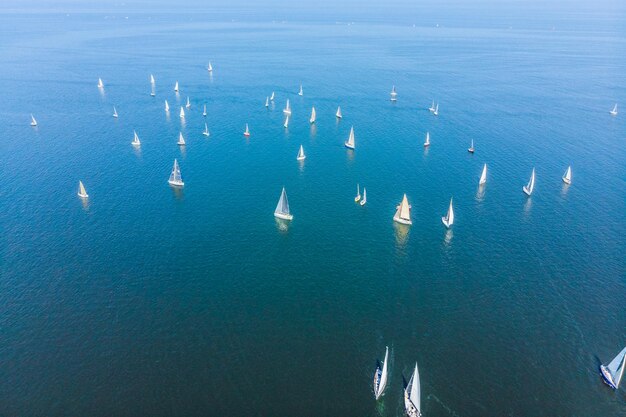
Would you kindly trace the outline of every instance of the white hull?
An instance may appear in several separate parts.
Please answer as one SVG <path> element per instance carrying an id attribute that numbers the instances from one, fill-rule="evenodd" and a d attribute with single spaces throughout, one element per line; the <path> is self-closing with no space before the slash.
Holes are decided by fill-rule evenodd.
<path id="1" fill-rule="evenodd" d="M 395 215 L 393 219 L 396 222 L 402 224 L 408 225 L 412 225 L 412 221 L 410 220 L 404 219 L 400 217 L 397 215 Z"/>
<path id="2" fill-rule="evenodd" d="M 526 195 L 531 196 L 532 192 L 526 187 L 528 186 L 523 186 L 523 191 Z"/>
<path id="3" fill-rule="evenodd" d="M 353 150 L 355 149 L 355 146 L 350 144 L 347 142 L 344 143 L 344 144 L 346 148 Z"/>
<path id="4" fill-rule="evenodd" d="M 184 186 L 184 182 L 180 181 L 172 181 L 168 180 L 168 183 L 173 186 L 179 187 L 183 187 Z"/>
<path id="5" fill-rule="evenodd" d="M 299 161 L 305 160 L 306 158 L 306 156 L 298 156 L 297 159 Z"/>
<path id="6" fill-rule="evenodd" d="M 289 214 L 278 213 L 274 213 L 274 216 L 277 218 L 284 220 L 291 220 L 293 219 L 293 215 Z"/>
<path id="7" fill-rule="evenodd" d="M 571 184 L 571 180 L 565 177 L 562 178 L 562 179 L 564 183 L 569 185 Z"/>
<path id="8" fill-rule="evenodd" d="M 207 137 L 209 136 L 209 132 L 202 132 L 203 135 Z"/>
<path id="9" fill-rule="evenodd" d="M 447 227 L 445 228 L 450 228 L 450 226 L 449 221 L 445 218 L 447 217 L 442 217 L 441 220 L 442 218 L 442 223 Z"/>
<path id="10" fill-rule="evenodd" d="M 86 194 L 77 193 L 77 195 L 81 198 L 88 198 L 88 194 L 84 193 Z"/>

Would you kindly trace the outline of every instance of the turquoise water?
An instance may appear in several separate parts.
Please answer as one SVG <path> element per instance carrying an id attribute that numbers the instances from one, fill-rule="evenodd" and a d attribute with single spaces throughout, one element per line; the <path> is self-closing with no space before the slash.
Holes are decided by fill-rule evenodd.
<path id="1" fill-rule="evenodd" d="M 626 167 L 626 77 L 624 11 L 568 19 L 510 17 L 497 19 L 457 10 L 448 23 L 434 15 L 386 19 L 376 12 L 359 10 L 354 25 L 345 9 L 337 19 L 327 10 L 307 20 L 291 9 L 285 16 L 251 8 L 214 14 L 78 13 L 2 13 L 1 117 L 0 257 L 0 415 L 113 415 L 398 416 L 403 414 L 402 385 L 417 360 L 420 368 L 423 416 L 618 416 L 626 411 L 626 395 L 603 384 L 597 368 L 626 345 Z M 371 386 L 375 364 L 390 345 L 391 376 L 383 401 L 375 403 Z M 282 187 L 286 187 L 294 219 L 285 230 L 272 215 Z M 413 227 L 399 227 L 391 220 L 404 192 L 412 205 Z M 174 158 L 178 158 L 186 186 L 177 192 L 166 184 Z M 453 196 L 457 221 L 448 233 L 440 222 Z M 357 182 L 368 188 L 368 204 L 362 208 L 353 202 Z M 537 187 L 530 200 L 521 192 L 535 166 Z M 284 130 L 282 108 L 289 97 L 294 111 L 288 130 Z M 482 164 L 490 166 L 483 196 L 476 191 Z M 183 126 L 177 111 L 188 95 L 193 103 Z M 354 125 L 357 149 L 352 153 L 342 146 Z M 203 137 L 202 104 L 206 103 L 211 137 Z M 79 178 L 91 196 L 84 205 L 76 195 Z M 573 184 L 565 187 L 560 178 L 571 163 Z M 427 109 L 433 99 L 440 102 L 440 116 L 434 118 Z M 140 151 L 129 145 L 135 129 L 143 142 Z M 302 143 L 308 156 L 302 165 L 294 159 Z M 607 113 L 617 101 L 625 111 L 615 118 Z M 175 145 L 180 130 L 188 140 L 185 150 Z M 319 121 L 311 127 L 307 120 L 314 104 Z M 150 97 L 149 74 L 156 77 L 156 97 Z M 267 110 L 263 103 L 273 90 L 277 101 Z M 388 101 L 392 84 L 398 89 L 398 103 Z M 431 149 L 421 146 L 427 131 L 431 134 Z M 162 109 L 165 98 L 173 108 L 169 118 Z M 333 114 L 340 104 L 345 118 L 338 122 Z M 30 112 L 39 120 L 38 128 L 29 127 Z M 250 123 L 251 138 L 243 138 L 244 123 Z M 476 154 L 466 152 L 471 138 L 475 140 Z M 204 68 L 210 59 L 215 69 L 211 76 Z M 98 76 L 106 83 L 102 93 L 96 86 Z M 110 117 L 115 104 L 121 117 Z M 179 80 L 180 96 L 172 90 Z"/>

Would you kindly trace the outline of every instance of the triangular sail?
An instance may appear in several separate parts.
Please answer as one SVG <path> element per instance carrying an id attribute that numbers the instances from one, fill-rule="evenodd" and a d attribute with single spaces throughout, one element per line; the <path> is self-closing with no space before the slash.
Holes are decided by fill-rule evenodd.
<path id="1" fill-rule="evenodd" d="M 535 181 L 535 170 L 533 167 L 530 180 L 527 186 L 527 191 L 528 189 L 529 194 L 533 192 Z"/>
<path id="2" fill-rule="evenodd" d="M 410 220 L 410 210 L 408 200 L 406 194 L 404 194 L 400 209 L 400 218 L 406 220 Z"/>
<path id="3" fill-rule="evenodd" d="M 270 97 L 270 101 L 273 101 L 275 97 L 275 93 L 273 91 Z"/>
<path id="4" fill-rule="evenodd" d="M 168 103 L 166 99 L 165 102 L 165 111 L 168 112 L 169 112 L 170 108 Z"/>
<path id="5" fill-rule="evenodd" d="M 134 133 L 134 137 L 133 142 L 132 140 L 133 145 L 140 145 L 140 140 L 135 130 Z"/>
<path id="6" fill-rule="evenodd" d="M 568 166 L 568 167 L 565 174 L 564 173 L 564 177 L 563 177 L 568 183 L 571 182 L 571 166 Z"/>
<path id="7" fill-rule="evenodd" d="M 377 396 L 380 396 L 383 392 L 386 386 L 387 381 L 388 367 L 388 347 L 386 347 L 386 351 L 382 369 L 380 380 L 378 388 Z"/>
<path id="8" fill-rule="evenodd" d="M 82 182 L 83 181 L 79 181 L 79 191 L 78 195 L 81 197 L 85 198 L 89 196 L 88 195 L 84 186 Z"/>
<path id="9" fill-rule="evenodd" d="M 31 113 L 31 126 L 37 126 L 37 122 L 33 115 Z"/>
<path id="10" fill-rule="evenodd" d="M 205 128 L 203 132 L 203 135 L 208 136 L 209 136 L 209 132 L 207 123 L 205 123 Z"/>
<path id="11" fill-rule="evenodd" d="M 310 119 L 310 123 L 314 123 L 316 120 L 316 112 L 315 107 L 312 107 L 311 115 Z"/>
<path id="12" fill-rule="evenodd" d="M 445 219 L 446 222 L 448 227 L 451 226 L 454 222 L 454 217 L 453 202 L 451 198 L 448 211 L 446 216 Z"/>
<path id="13" fill-rule="evenodd" d="M 616 388 L 618 388 L 624 373 L 624 369 L 626 365 L 626 348 L 624 348 L 606 367 L 610 373 L 613 378 L 613 381 Z"/>
<path id="14" fill-rule="evenodd" d="M 179 139 L 177 143 L 179 144 L 177 145 L 185 145 L 185 143 L 186 143 L 184 138 L 181 131 L 180 133 L 179 131 Z"/>
<path id="15" fill-rule="evenodd" d="M 211 62 L 209 62 L 207 69 L 209 72 L 213 72 L 211 71 L 213 70 Z"/>
<path id="16" fill-rule="evenodd" d="M 118 117 L 118 112 L 117 114 L 116 108 L 117 107 L 113 106 L 113 117 Z"/>
<path id="17" fill-rule="evenodd" d="M 426 146 L 430 145 L 430 136 L 428 131 L 426 134 L 426 136 L 424 144 Z"/>
<path id="18" fill-rule="evenodd" d="M 186 103 L 186 107 L 189 108 L 191 107 L 189 96 L 188 95 Z"/>
<path id="19" fill-rule="evenodd" d="M 339 105 L 337 109 L 336 116 L 338 118 L 342 118 L 342 114 L 340 106 Z"/>
<path id="20" fill-rule="evenodd" d="M 349 147 L 354 148 L 355 146 L 355 140 L 354 129 L 352 126 L 351 128 L 347 144 Z"/>
<path id="21" fill-rule="evenodd" d="M 480 177 L 479 184 L 480 185 L 481 185 L 485 184 L 486 180 L 487 170 L 487 164 L 484 164 L 484 166 Z"/>
<path id="22" fill-rule="evenodd" d="M 285 188 L 283 187 L 280 198 L 275 210 L 275 214 L 289 215 L 290 213 L 289 205 L 287 197 Z"/>
<path id="23" fill-rule="evenodd" d="M 301 145 L 299 149 L 299 150 L 297 158 L 300 159 L 304 159 L 305 156 L 303 148 L 303 145 Z"/>
<path id="24" fill-rule="evenodd" d="M 419 413 L 421 406 L 420 395 L 421 393 L 418 367 L 416 362 L 414 372 L 411 378 L 412 382 L 409 397 L 411 401 L 417 408 Z"/>
<path id="25" fill-rule="evenodd" d="M 179 86 L 178 81 L 176 81 L 174 89 L 175 92 L 178 92 L 179 90 Z"/>
<path id="26" fill-rule="evenodd" d="M 98 87 L 100 88 L 104 87 L 104 86 L 103 82 L 101 78 L 99 78 L 98 81 Z"/>
<path id="27" fill-rule="evenodd" d="M 151 73 L 150 78 L 150 83 L 154 85 L 155 83 L 155 79 L 153 75 Z"/>
<path id="28" fill-rule="evenodd" d="M 178 164 L 177 159 L 175 159 L 174 162 L 173 168 L 168 181 L 170 184 L 177 185 L 182 185 L 183 183 L 180 168 Z"/>

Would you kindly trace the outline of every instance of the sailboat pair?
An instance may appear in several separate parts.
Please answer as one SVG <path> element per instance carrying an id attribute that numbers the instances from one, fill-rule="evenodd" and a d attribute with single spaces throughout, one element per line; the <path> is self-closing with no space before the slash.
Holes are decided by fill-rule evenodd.
<path id="1" fill-rule="evenodd" d="M 363 193 L 362 197 L 360 191 L 359 184 L 357 184 L 357 194 L 354 200 L 355 202 L 359 202 L 361 206 L 364 206 L 367 202 L 366 188 L 364 187 Z"/>
<path id="2" fill-rule="evenodd" d="M 290 212 L 290 210 L 286 192 L 285 187 L 283 187 L 279 200 L 274 213 L 274 216 L 279 219 L 286 220 L 293 220 L 293 216 Z"/>
<path id="3" fill-rule="evenodd" d="M 438 114 L 438 102 L 436 105 L 434 101 L 433 101 L 430 107 L 429 106 L 429 110 L 433 115 L 437 116 Z"/>

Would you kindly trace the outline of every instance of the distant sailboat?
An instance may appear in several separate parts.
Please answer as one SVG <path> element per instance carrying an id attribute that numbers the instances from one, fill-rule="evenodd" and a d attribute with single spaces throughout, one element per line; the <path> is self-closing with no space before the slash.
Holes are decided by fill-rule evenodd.
<path id="1" fill-rule="evenodd" d="M 210 135 L 207 124 L 205 122 L 205 128 L 203 132 L 201 133 L 205 136 L 208 137 Z"/>
<path id="2" fill-rule="evenodd" d="M 203 109 L 203 117 L 206 117 L 207 116 L 206 105 L 207 104 L 204 104 Z"/>
<path id="3" fill-rule="evenodd" d="M 246 124 L 244 134 L 244 136 L 249 137 L 250 135 L 250 133 L 249 128 L 247 122 Z"/>
<path id="4" fill-rule="evenodd" d="M 433 99 L 431 106 L 430 105 L 429 110 L 431 113 L 435 111 L 435 103 Z"/>
<path id="5" fill-rule="evenodd" d="M 155 79 L 153 75 L 151 73 L 150 77 L 151 91 L 150 95 L 154 97 L 155 95 L 155 90 L 154 92 L 155 84 Z"/>
<path id="6" fill-rule="evenodd" d="M 468 152 L 473 154 L 475 150 L 474 147 L 474 143 L 472 138 L 471 143 L 471 144 L 469 148 L 468 147 Z"/>
<path id="7" fill-rule="evenodd" d="M 283 113 L 288 114 L 286 115 L 291 115 L 291 111 L 289 98 L 288 100 L 287 98 L 286 106 L 284 110 L 283 109 Z"/>
<path id="8" fill-rule="evenodd" d="M 363 195 L 363 196 L 360 202 L 360 205 L 363 206 L 367 203 L 367 200 L 366 189 L 364 186 Z"/>
<path id="9" fill-rule="evenodd" d="M 303 96 L 303 88 L 301 84 L 300 87 L 298 94 L 299 96 Z"/>
<path id="10" fill-rule="evenodd" d="M 31 121 L 30 126 L 35 127 L 37 126 L 37 122 L 33 115 L 31 113 Z"/>
<path id="11" fill-rule="evenodd" d="M 192 107 L 191 106 L 190 100 L 188 95 L 185 107 L 188 108 Z"/>
<path id="12" fill-rule="evenodd" d="M 412 223 L 410 215 L 410 206 L 406 194 L 404 194 L 401 204 L 397 206 L 397 210 L 394 216 L 393 220 L 399 223 L 404 224 L 411 225 Z"/>
<path id="13" fill-rule="evenodd" d="M 288 128 L 289 120 L 290 119 L 288 114 L 285 119 L 284 126 L 284 128 Z"/>
<path id="14" fill-rule="evenodd" d="M 213 70 L 213 68 L 211 62 L 209 61 L 207 68 L 208 72 L 212 72 Z"/>
<path id="15" fill-rule="evenodd" d="M 182 187 L 184 186 L 184 183 L 182 179 L 180 168 L 178 164 L 177 159 L 175 159 L 172 171 L 168 180 L 168 183 L 173 186 Z"/>
<path id="16" fill-rule="evenodd" d="M 610 113 L 612 116 L 616 116 L 618 113 L 618 107 L 617 102 L 614 107 L 610 112 Z"/>
<path id="17" fill-rule="evenodd" d="M 451 198 L 448 211 L 446 216 L 442 217 L 442 221 L 446 228 L 450 228 L 453 225 L 454 221 L 454 216 L 453 203 L 452 198 Z"/>
<path id="18" fill-rule="evenodd" d="M 286 192 L 284 187 L 283 187 L 280 198 L 276 207 L 274 214 L 275 217 L 280 219 L 287 220 L 292 220 L 293 216 L 290 212 L 289 205 Z"/>
<path id="19" fill-rule="evenodd" d="M 151 73 L 150 78 L 150 83 L 153 85 L 155 85 L 155 79 L 153 75 Z"/>
<path id="20" fill-rule="evenodd" d="M 359 202 L 360 201 L 362 196 L 361 196 L 359 184 L 357 184 L 357 194 L 354 199 L 355 202 Z"/>
<path id="21" fill-rule="evenodd" d="M 423 145 L 425 147 L 431 146 L 430 145 L 430 136 L 428 131 L 426 134 L 426 136 L 425 141 Z"/>
<path id="22" fill-rule="evenodd" d="M 421 413 L 420 409 L 421 405 L 420 395 L 421 395 L 420 389 L 420 385 L 418 368 L 416 363 L 414 371 L 404 391 L 404 395 L 405 411 L 408 417 L 420 417 Z"/>
<path id="23" fill-rule="evenodd" d="M 266 97 L 265 107 L 269 107 L 269 97 Z"/>
<path id="24" fill-rule="evenodd" d="M 299 160 L 300 161 L 305 159 L 306 157 L 305 153 L 304 152 L 302 144 L 299 149 L 298 155 L 297 156 L 297 160 Z"/>
<path id="25" fill-rule="evenodd" d="M 528 195 L 530 197 L 534 189 L 535 183 L 535 169 L 533 168 L 531 175 L 531 177 L 529 183 L 525 186 L 523 188 L 524 193 Z"/>
<path id="26" fill-rule="evenodd" d="M 182 132 L 179 132 L 179 138 L 177 142 L 177 145 L 181 146 L 185 146 L 186 144 L 185 140 L 183 136 Z"/>
<path id="27" fill-rule="evenodd" d="M 169 112 L 170 108 L 168 103 L 166 99 L 165 102 L 165 111 L 168 112 Z"/>
<path id="28" fill-rule="evenodd" d="M 138 147 L 142 144 L 141 143 L 139 138 L 135 130 L 134 133 L 134 137 L 132 142 L 131 142 L 133 146 Z"/>
<path id="29" fill-rule="evenodd" d="M 625 348 L 606 366 L 602 364 L 600 367 L 601 373 L 604 379 L 605 383 L 615 390 L 619 388 L 620 383 L 624 373 L 624 369 L 626 366 L 626 348 Z"/>
<path id="30" fill-rule="evenodd" d="M 354 129 L 352 126 L 351 128 L 348 140 L 345 143 L 345 147 L 354 150 L 355 148 L 355 140 Z"/>
<path id="31" fill-rule="evenodd" d="M 274 101 L 275 95 L 274 91 L 273 91 L 269 99 L 271 100 L 269 101 Z"/>
<path id="32" fill-rule="evenodd" d="M 386 351 L 382 367 L 380 362 L 377 363 L 377 365 L 374 377 L 374 394 L 377 401 L 382 395 L 386 387 L 388 372 L 388 347 L 386 347 Z"/>
<path id="33" fill-rule="evenodd" d="M 113 106 L 113 112 L 112 116 L 115 118 L 118 118 L 118 114 L 116 110 L 115 106 Z"/>
<path id="34" fill-rule="evenodd" d="M 104 88 L 104 84 L 101 78 L 98 79 L 98 85 L 97 83 L 98 88 Z"/>
<path id="35" fill-rule="evenodd" d="M 177 80 L 174 87 L 174 91 L 178 93 L 179 91 L 179 84 Z"/>
<path id="36" fill-rule="evenodd" d="M 433 112 L 433 115 L 438 116 L 438 103 L 437 103 Z"/>
<path id="37" fill-rule="evenodd" d="M 183 107 L 181 105 L 180 110 L 180 118 L 183 119 L 185 118 L 185 112 Z"/>
<path id="38" fill-rule="evenodd" d="M 79 189 L 77 195 L 82 198 L 85 199 L 89 197 L 83 184 L 82 181 L 79 181 Z"/>
<path id="39" fill-rule="evenodd" d="M 312 124 L 315 123 L 316 119 L 316 112 L 315 107 L 312 107 L 311 115 L 310 119 L 310 123 Z"/>
<path id="40" fill-rule="evenodd" d="M 340 119 L 342 118 L 342 114 L 340 106 L 338 106 L 336 113 L 336 117 Z"/>
<path id="41" fill-rule="evenodd" d="M 483 185 L 486 183 L 487 175 L 487 164 L 484 164 L 483 168 L 479 181 L 479 186 Z"/>
<path id="42" fill-rule="evenodd" d="M 571 185 L 571 179 L 572 175 L 571 166 L 568 166 L 568 167 L 565 173 L 562 178 L 563 182 L 569 185 L 570 183 Z"/>
<path id="43" fill-rule="evenodd" d="M 392 86 L 392 89 L 390 95 L 390 100 L 393 101 L 397 101 L 397 93 L 395 87 L 396 86 Z"/>

